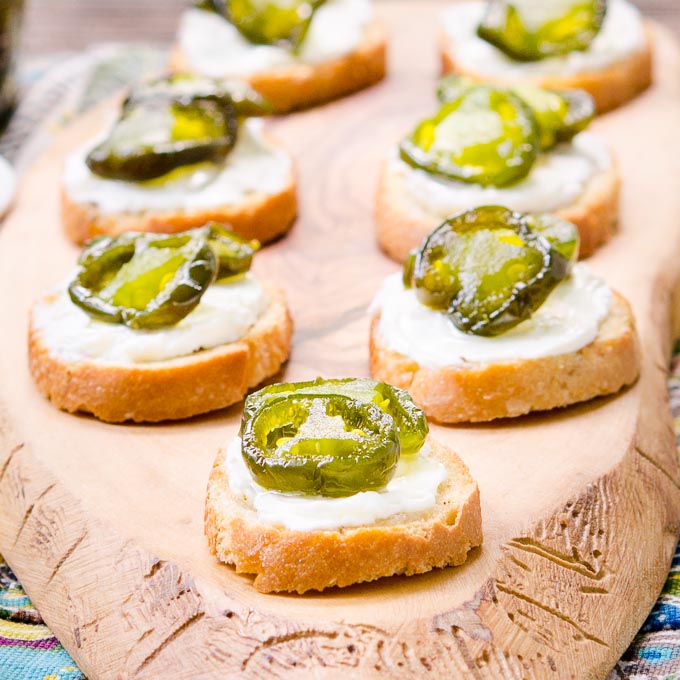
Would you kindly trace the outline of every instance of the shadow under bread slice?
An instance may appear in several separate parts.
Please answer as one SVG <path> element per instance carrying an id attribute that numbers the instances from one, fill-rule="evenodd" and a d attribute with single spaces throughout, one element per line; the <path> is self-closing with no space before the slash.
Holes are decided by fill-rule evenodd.
<path id="1" fill-rule="evenodd" d="M 630 101 L 652 83 L 653 34 L 636 8 L 625 0 L 596 0 L 585 3 L 559 3 L 552 12 L 549 4 L 528 3 L 522 0 L 459 3 L 445 10 L 441 18 L 441 54 L 443 71 L 455 73 L 477 80 L 507 86 L 526 84 L 551 88 L 576 88 L 586 90 L 594 99 L 598 113 L 604 113 Z M 569 16 L 570 12 L 580 12 L 580 16 Z M 568 12 L 563 16 L 554 12 Z"/>
<path id="2" fill-rule="evenodd" d="M 284 296 L 278 289 L 261 283 L 248 271 L 254 247 L 215 223 L 204 227 L 175 235 L 153 235 L 134 233 L 94 239 L 82 253 L 74 277 L 35 302 L 31 315 L 29 331 L 29 364 L 38 389 L 58 408 L 71 412 L 85 412 L 107 422 L 150 422 L 183 418 L 228 406 L 241 400 L 248 390 L 277 372 L 290 354 L 292 323 Z"/>
<path id="3" fill-rule="evenodd" d="M 122 105 L 119 117 L 110 129 L 66 158 L 62 182 L 62 218 L 66 234 L 78 244 L 100 234 L 114 235 L 128 231 L 174 233 L 200 226 L 211 220 L 227 223 L 242 237 L 266 243 L 286 232 L 295 218 L 297 207 L 294 167 L 288 153 L 267 136 L 263 121 L 257 117 L 271 112 L 271 106 L 247 86 L 232 82 L 178 75 L 150 82 L 133 91 Z"/>
<path id="4" fill-rule="evenodd" d="M 582 263 L 575 264 L 577 238 L 573 226 L 547 216 L 526 216 L 497 207 L 485 207 L 453 217 L 431 234 L 405 268 L 403 280 L 396 274 L 386 280 L 373 304 L 370 343 L 371 375 L 409 390 L 417 404 L 433 419 L 445 423 L 485 421 L 566 406 L 616 392 L 635 381 L 639 373 L 639 343 L 630 305 Z"/>
<path id="5" fill-rule="evenodd" d="M 177 41 L 171 56 L 171 69 L 176 72 L 187 72 L 214 77 L 244 79 L 271 102 L 276 112 L 281 113 L 313 106 L 347 95 L 376 83 L 384 78 L 386 69 L 386 32 L 384 26 L 374 18 L 371 0 L 341 0 L 256 3 L 227 0 L 223 3 L 199 2 L 185 11 L 181 18 Z M 246 8 L 248 16 L 239 16 Z"/>
<path id="6" fill-rule="evenodd" d="M 221 561 L 234 565 L 237 572 L 255 575 L 254 586 L 261 592 L 322 590 L 399 574 L 411 575 L 465 562 L 470 549 L 482 543 L 481 514 L 478 488 L 460 457 L 428 436 L 427 420 L 405 392 L 369 379 L 318 380 L 308 382 L 273 385 L 247 397 L 240 435 L 217 458 L 209 478 L 204 526 L 211 549 Z"/>
<path id="7" fill-rule="evenodd" d="M 436 226 L 449 215 L 480 205 L 499 204 L 515 210 L 554 214 L 578 226 L 581 241 L 580 257 L 587 257 L 611 237 L 617 224 L 620 180 L 614 160 L 602 140 L 586 130 L 594 112 L 593 100 L 582 91 L 556 91 L 524 86 L 510 89 L 479 85 L 468 79 L 449 76 L 441 81 L 438 92 L 442 105 L 433 117 L 421 121 L 384 163 L 380 174 L 375 215 L 378 243 L 389 256 L 400 262 Z"/>

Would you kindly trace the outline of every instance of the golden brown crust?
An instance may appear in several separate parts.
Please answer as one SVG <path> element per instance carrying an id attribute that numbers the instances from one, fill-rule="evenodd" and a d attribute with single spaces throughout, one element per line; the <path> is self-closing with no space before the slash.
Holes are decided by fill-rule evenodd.
<path id="1" fill-rule="evenodd" d="M 411 249 L 419 246 L 424 238 L 444 220 L 441 216 L 425 211 L 410 198 L 402 175 L 392 169 L 390 162 L 386 162 L 381 171 L 376 199 L 375 216 L 378 243 L 388 256 L 402 263 Z M 584 258 L 589 256 L 615 233 L 618 216 L 620 181 L 617 170 L 612 167 L 591 178 L 583 194 L 572 204 L 555 211 L 556 215 L 572 222 L 577 226 L 581 240 L 580 257 Z M 458 210 L 454 210 L 451 214 L 473 207 L 469 205 L 461 205 Z"/>
<path id="2" fill-rule="evenodd" d="M 296 531 L 260 522 L 254 510 L 241 498 L 235 497 L 230 490 L 224 463 L 225 453 L 221 450 L 214 464 L 208 484 L 205 517 L 205 531 L 212 551 L 221 561 L 235 565 L 237 572 L 257 575 L 253 585 L 261 592 L 284 591 L 301 593 L 335 586 L 342 587 L 391 575 L 423 573 L 437 567 L 462 564 L 466 559 L 468 551 L 482 542 L 481 512 L 478 487 L 465 465 L 455 453 L 430 439 L 432 456 L 446 465 L 449 475 L 439 488 L 436 507 L 431 511 L 414 516 L 396 516 L 367 526 L 334 530 Z"/>
<path id="3" fill-rule="evenodd" d="M 285 188 L 275 194 L 255 193 L 239 204 L 226 204 L 209 208 L 186 210 L 149 211 L 102 214 L 94 204 L 73 202 L 62 188 L 62 222 L 67 236 L 78 245 L 97 235 L 114 235 L 127 231 L 135 231 L 159 233 L 174 233 L 201 226 L 212 220 L 229 224 L 232 230 L 247 239 L 257 239 L 262 243 L 266 243 L 287 232 L 290 228 L 297 214 L 297 205 L 295 177 L 292 171 Z"/>
<path id="4" fill-rule="evenodd" d="M 272 301 L 262 316 L 241 340 L 181 358 L 141 365 L 117 365 L 91 361 L 67 362 L 52 352 L 31 322 L 29 333 L 29 366 L 39 390 L 59 408 L 71 412 L 87 412 L 106 422 L 153 422 L 185 418 L 228 406 L 241 400 L 249 389 L 276 373 L 289 356 L 292 333 L 292 321 L 282 292 L 268 288 Z"/>
<path id="5" fill-rule="evenodd" d="M 380 21 L 374 21 L 367 27 L 362 41 L 354 51 L 331 60 L 317 64 L 298 64 L 278 68 L 248 76 L 247 80 L 253 88 L 259 91 L 274 107 L 276 111 L 282 113 L 305 108 L 336 99 L 367 87 L 378 82 L 384 78 L 386 69 L 386 30 Z M 186 72 L 191 70 L 179 47 L 175 46 L 171 56 L 171 69 L 176 72 Z"/>
<path id="6" fill-rule="evenodd" d="M 429 418 L 444 423 L 487 421 L 499 418 L 518 416 L 533 411 L 558 408 L 616 392 L 635 381 L 639 375 L 640 350 L 632 312 L 628 303 L 621 295 L 615 294 L 610 312 L 600 328 L 597 338 L 579 351 L 555 356 L 490 364 L 472 363 L 462 367 L 431 369 L 420 366 L 411 358 L 387 349 L 383 343 L 378 328 L 379 317 L 373 319 L 370 337 L 370 356 L 371 374 L 376 378 L 407 390 Z"/>
<path id="7" fill-rule="evenodd" d="M 454 55 L 450 49 L 445 36 L 441 38 L 442 49 L 441 53 L 443 73 L 453 72 L 480 81 L 490 82 L 502 85 L 510 85 L 522 83 L 529 83 L 542 87 L 558 89 L 576 88 L 586 90 L 593 97 L 598 113 L 602 114 L 618 107 L 634 98 L 652 84 L 653 40 L 651 28 L 645 25 L 645 43 L 642 49 L 617 62 L 603 68 L 569 75 L 520 78 L 495 78 L 482 75 L 464 68 L 456 62 Z"/>

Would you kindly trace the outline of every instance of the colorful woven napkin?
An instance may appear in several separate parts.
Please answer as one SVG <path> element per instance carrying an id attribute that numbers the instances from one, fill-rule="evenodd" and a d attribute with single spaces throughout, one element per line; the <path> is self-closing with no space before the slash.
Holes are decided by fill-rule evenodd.
<path id="1" fill-rule="evenodd" d="M 120 88 L 161 72 L 167 60 L 165 51 L 147 46 L 106 45 L 78 54 L 54 55 L 27 65 L 21 75 L 24 90 L 20 105 L 7 131 L 0 139 L 0 153 L 12 161 L 21 173 L 50 142 L 54 134 L 76 115 Z M 0 680 L 77 680 L 85 677 L 46 626 L 9 568 L 0 557 Z M 676 550 L 669 576 L 657 603 L 635 640 L 606 680 L 680 680 L 680 544 Z M 669 392 L 680 449 L 680 343 L 677 344 L 669 382 Z M 43 119 L 43 111 L 56 111 L 47 121 Z"/>

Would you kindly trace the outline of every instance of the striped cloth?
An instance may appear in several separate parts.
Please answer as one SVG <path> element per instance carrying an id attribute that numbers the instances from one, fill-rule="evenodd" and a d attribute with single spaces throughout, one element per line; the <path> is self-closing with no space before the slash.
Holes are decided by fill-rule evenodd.
<path id="1" fill-rule="evenodd" d="M 21 103 L 5 134 L 0 139 L 0 153 L 12 161 L 20 174 L 49 143 L 55 133 L 75 116 L 126 84 L 131 84 L 160 72 L 168 57 L 163 50 L 143 45 L 133 46 L 104 45 L 83 53 L 56 55 L 29 64 L 20 75 L 23 88 Z M 85 677 L 46 626 L 7 565 L 0 559 L 0 680 L 78 680 Z M 679 544 L 663 592 L 637 637 L 606 680 L 680 680 L 680 548 Z M 676 348 L 669 384 L 669 391 L 680 448 L 680 342 Z M 57 110 L 46 122 L 41 112 Z"/>

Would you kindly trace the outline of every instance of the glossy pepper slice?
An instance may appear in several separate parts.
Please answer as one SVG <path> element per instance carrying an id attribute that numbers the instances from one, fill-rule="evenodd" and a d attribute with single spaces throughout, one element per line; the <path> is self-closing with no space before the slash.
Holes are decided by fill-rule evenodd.
<path id="1" fill-rule="evenodd" d="M 539 130 L 540 145 L 544 151 L 554 147 L 557 143 L 570 141 L 576 134 L 586 129 L 594 117 L 595 111 L 594 101 L 589 94 L 581 90 L 551 90 L 525 85 L 515 87 L 513 91 L 527 103 L 535 115 Z"/>
<path id="2" fill-rule="evenodd" d="M 211 222 L 196 231 L 205 231 L 210 246 L 216 258 L 218 269 L 216 279 L 221 280 L 244 274 L 250 269 L 254 254 L 261 248 L 258 240 L 246 240 L 228 229 L 226 225 L 216 222 Z"/>
<path id="3" fill-rule="evenodd" d="M 465 182 L 503 187 L 519 180 L 528 174 L 535 160 L 539 148 L 537 127 L 534 116 L 523 100 L 508 91 L 488 86 L 479 86 L 462 92 L 456 99 L 443 105 L 434 117 L 421 122 L 400 145 L 400 156 L 406 163 L 436 175 Z"/>
<path id="4" fill-rule="evenodd" d="M 394 420 L 374 404 L 361 401 L 339 394 L 325 395 L 290 394 L 265 401 L 243 425 L 242 440 L 243 457 L 255 480 L 263 487 L 279 491 L 337 497 L 385 487 L 394 474 L 400 453 L 399 437 Z"/>
<path id="5" fill-rule="evenodd" d="M 534 115 L 538 128 L 540 146 L 543 151 L 552 148 L 558 143 L 569 141 L 579 132 L 587 128 L 595 114 L 594 100 L 587 92 L 574 89 L 554 90 L 527 85 L 519 85 L 508 89 L 521 98 L 528 106 Z M 480 85 L 469 78 L 450 73 L 439 81 L 437 89 L 438 98 L 443 104 L 452 101 L 467 91 Z"/>
<path id="6" fill-rule="evenodd" d="M 246 39 L 255 44 L 275 45 L 294 52 L 298 51 L 306 35 L 315 11 L 326 0 L 200 0 L 195 5 L 202 9 L 215 12 L 229 20 Z"/>
<path id="7" fill-rule="evenodd" d="M 599 32 L 606 12 L 606 0 L 552 0 L 544 2 L 533 0 L 489 0 L 485 14 L 477 30 L 479 36 L 499 49 L 516 61 L 534 61 L 587 49 Z"/>
<path id="8" fill-rule="evenodd" d="M 236 143 L 238 121 L 233 106 L 213 95 L 198 95 L 182 99 L 150 98 L 127 104 L 108 137 L 88 154 L 85 162 L 92 172 L 104 178 L 135 182 L 145 181 L 164 176 L 179 167 L 204 162 L 221 163 Z"/>
<path id="9" fill-rule="evenodd" d="M 450 217 L 425 239 L 410 266 L 413 272 L 411 284 L 415 287 L 419 300 L 425 305 L 445 312 L 459 330 L 476 335 L 493 336 L 506 332 L 532 315 L 558 283 L 568 275 L 572 263 L 540 233 L 531 229 L 525 216 L 498 206 L 485 206 Z"/>
<path id="10" fill-rule="evenodd" d="M 235 112 L 238 117 L 244 117 L 265 116 L 273 113 L 273 107 L 261 94 L 249 86 L 247 82 L 235 80 L 216 79 L 183 73 L 178 73 L 144 83 L 134 89 L 124 103 L 124 109 L 150 100 L 162 98 L 168 101 L 186 101 L 198 96 L 204 97 L 211 96 L 220 101 L 225 108 L 233 106 Z"/>
<path id="11" fill-rule="evenodd" d="M 122 324 L 135 329 L 153 329 L 176 324 L 197 306 L 203 294 L 215 277 L 217 270 L 217 263 L 205 231 L 194 231 L 176 235 L 151 236 L 146 234 L 130 233 L 115 237 L 101 237 L 90 242 L 80 257 L 78 272 L 68 288 L 71 301 L 99 321 Z"/>
<path id="12" fill-rule="evenodd" d="M 407 392 L 386 383 L 365 378 L 331 379 L 318 378 L 312 381 L 293 383 L 280 383 L 266 387 L 252 394 L 246 399 L 242 424 L 242 428 L 265 404 L 282 396 L 309 395 L 339 395 L 376 405 L 394 420 L 398 431 L 401 453 L 405 455 L 415 454 L 421 449 L 429 430 L 426 418 L 421 409 L 415 405 Z"/>
<path id="13" fill-rule="evenodd" d="M 561 256 L 573 264 L 578 260 L 580 242 L 578 230 L 574 224 L 570 222 L 549 214 L 526 214 L 524 216 L 530 228 L 534 231 L 542 235 Z"/>

